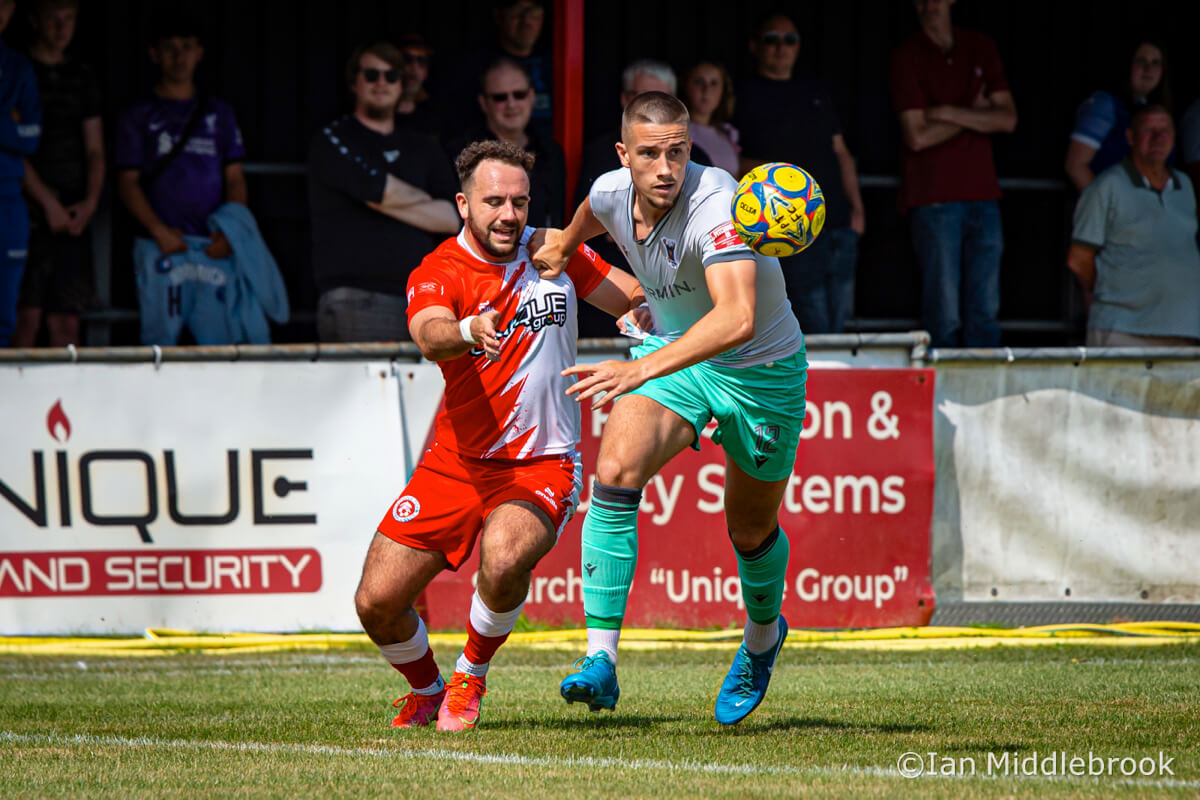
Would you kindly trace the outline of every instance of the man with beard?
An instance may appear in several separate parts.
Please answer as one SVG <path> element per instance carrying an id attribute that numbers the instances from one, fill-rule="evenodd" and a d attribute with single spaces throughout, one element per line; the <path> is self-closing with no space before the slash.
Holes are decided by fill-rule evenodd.
<path id="1" fill-rule="evenodd" d="M 347 62 L 346 79 L 355 98 L 354 111 L 328 124 L 314 136 L 309 152 L 309 189 L 315 282 L 319 293 L 317 319 L 319 339 L 326 342 L 393 341 L 406 338 L 404 289 L 409 274 L 436 245 L 435 235 L 458 232 L 460 221 L 452 203 L 456 188 L 452 170 L 443 153 L 428 136 L 396 124 L 395 111 L 401 92 L 402 53 L 390 43 L 376 43 L 357 49 Z"/>
<path id="2" fill-rule="evenodd" d="M 401 728 L 426 726 L 436 718 L 438 730 L 471 730 L 478 724 L 489 661 L 514 627 L 529 588 L 531 570 L 554 544 L 578 502 L 582 476 L 579 453 L 580 409 L 565 393 L 570 381 L 561 373 L 576 362 L 576 296 L 618 317 L 640 306 L 645 299 L 635 279 L 581 245 L 567 260 L 564 272 L 547 280 L 532 265 L 526 244 L 534 229 L 526 227 L 533 156 L 507 141 L 480 141 L 465 147 L 455 162 L 462 188 L 455 198 L 465 228 L 426 257 L 408 280 L 408 313 L 411 336 L 427 359 L 438 362 L 446 382 L 444 404 L 435 421 L 435 438 L 409 482 L 385 514 L 371 543 L 355 599 L 361 625 L 389 663 L 406 677 L 413 691 L 393 703 L 400 710 L 391 726 Z M 457 570 L 470 554 L 480 539 L 480 565 L 467 626 L 468 638 L 448 686 L 440 678 L 423 623 L 411 605 L 442 569 Z"/>

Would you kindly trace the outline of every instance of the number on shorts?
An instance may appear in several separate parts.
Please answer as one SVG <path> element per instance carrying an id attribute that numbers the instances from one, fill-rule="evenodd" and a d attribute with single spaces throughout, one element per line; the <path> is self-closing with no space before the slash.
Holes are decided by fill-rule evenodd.
<path id="1" fill-rule="evenodd" d="M 755 427 L 756 437 L 756 452 L 763 453 L 773 453 L 777 451 L 773 444 L 778 440 L 780 430 L 779 426 L 773 425 L 759 425 Z"/>

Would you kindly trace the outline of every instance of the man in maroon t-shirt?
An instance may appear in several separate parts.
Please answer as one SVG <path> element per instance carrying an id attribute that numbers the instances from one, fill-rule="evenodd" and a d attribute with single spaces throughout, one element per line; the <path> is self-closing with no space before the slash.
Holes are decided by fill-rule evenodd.
<path id="1" fill-rule="evenodd" d="M 922 315 L 935 347 L 993 347 L 999 345 L 999 272 L 1003 239 L 997 201 L 1000 195 L 989 138 L 990 133 L 1014 131 L 1018 117 L 994 42 L 985 35 L 952 26 L 949 8 L 955 0 L 914 0 L 921 28 L 894 51 L 891 67 L 891 94 L 899 118 L 903 142 L 901 157 L 901 204 L 909 212 L 912 237 L 922 275 Z"/>

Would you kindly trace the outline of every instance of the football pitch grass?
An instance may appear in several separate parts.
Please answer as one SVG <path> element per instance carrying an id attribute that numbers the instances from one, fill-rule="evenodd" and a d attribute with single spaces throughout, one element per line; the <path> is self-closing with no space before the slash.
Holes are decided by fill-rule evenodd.
<path id="1" fill-rule="evenodd" d="M 365 645 L 338 651 L 132 657 L 0 656 L 0 797 L 480 797 L 891 797 L 1123 797 L 1200 796 L 1200 642 L 1156 646 L 1058 644 L 923 650 L 840 649 L 817 646 L 785 646 L 764 704 L 739 726 L 724 728 L 712 720 L 713 699 L 734 652 L 735 644 L 623 650 L 619 667 L 622 695 L 614 713 L 590 714 L 583 705 L 566 706 L 556 691 L 580 650 L 506 644 L 493 663 L 479 729 L 466 735 L 390 729 L 391 701 L 406 691 L 401 678 Z M 1114 759 L 1112 770 L 1096 776 L 1047 775 L 1089 758 Z M 898 759 L 914 752 L 923 768 L 951 774 L 907 779 L 898 772 Z M 457 652 L 442 646 L 438 660 L 447 676 Z M 1036 774 L 1017 774 L 1037 751 Z M 1141 762 L 1137 775 L 1121 775 L 1134 761 Z"/>

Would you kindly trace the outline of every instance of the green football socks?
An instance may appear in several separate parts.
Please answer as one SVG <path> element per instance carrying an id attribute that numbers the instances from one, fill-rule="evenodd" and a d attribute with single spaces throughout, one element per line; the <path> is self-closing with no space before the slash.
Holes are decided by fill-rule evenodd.
<path id="1" fill-rule="evenodd" d="M 586 624 L 588 628 L 619 630 L 623 621 L 637 560 L 637 518 L 642 491 L 594 483 L 590 506 L 583 524 L 581 542 L 583 596 Z"/>
<path id="2" fill-rule="evenodd" d="M 760 625 L 773 624 L 780 613 L 790 550 L 788 538 L 781 527 L 777 527 L 760 546 L 749 552 L 743 552 L 735 548 L 744 604 L 750 621 Z"/>

